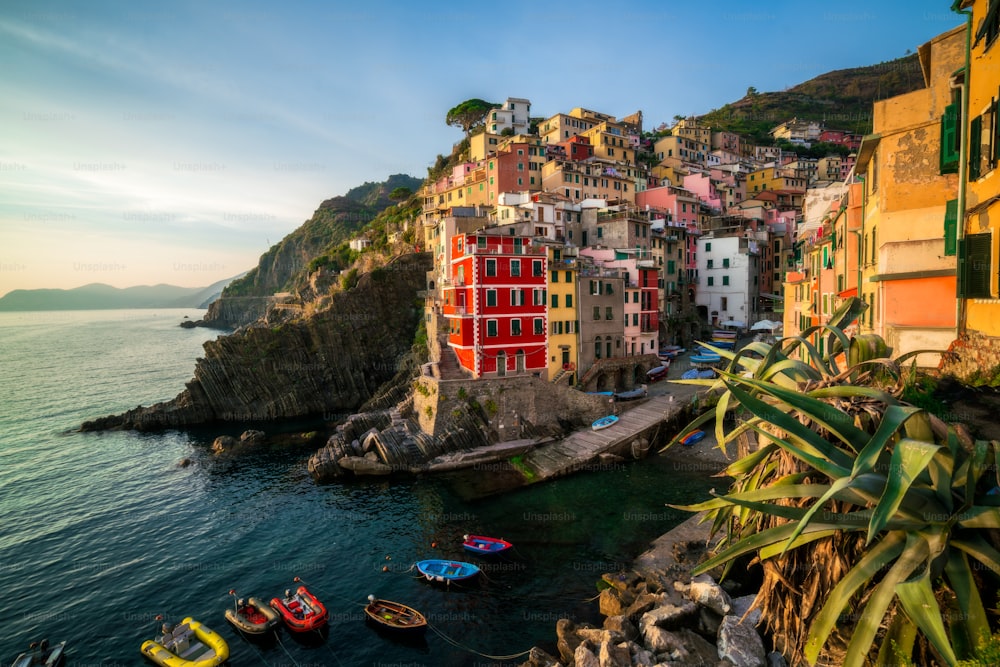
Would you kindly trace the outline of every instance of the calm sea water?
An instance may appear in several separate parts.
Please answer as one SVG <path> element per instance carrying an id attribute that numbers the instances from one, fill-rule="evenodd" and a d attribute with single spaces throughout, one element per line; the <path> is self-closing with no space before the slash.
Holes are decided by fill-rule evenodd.
<path id="1" fill-rule="evenodd" d="M 217 333 L 177 326 L 183 316 L 201 317 L 197 310 L 132 310 L 0 314 L 0 664 L 6 665 L 34 639 L 68 640 L 68 665 L 79 667 L 143 665 L 138 646 L 156 633 L 158 614 L 175 623 L 190 614 L 223 634 L 231 647 L 230 665 L 310 666 L 365 665 L 515 665 L 525 658 L 488 659 L 540 645 L 553 652 L 556 619 L 596 620 L 595 583 L 601 573 L 627 567 L 649 542 L 686 517 L 663 504 L 703 499 L 711 481 L 660 458 L 577 475 L 506 495 L 473 502 L 462 501 L 443 479 L 315 485 L 305 469 L 309 451 L 230 461 L 215 460 L 208 449 L 214 434 L 239 434 L 240 428 L 152 434 L 74 432 L 82 421 L 174 397 L 191 376 L 203 342 Z M 281 630 L 277 644 L 250 644 L 223 620 L 231 589 L 268 600 L 290 586 L 298 575 L 327 603 L 332 619 L 326 640 L 302 642 Z M 414 561 L 430 557 L 464 558 L 458 542 L 468 532 L 498 535 L 516 543 L 516 553 L 505 561 L 482 563 L 486 576 L 468 587 L 443 590 L 419 581 L 409 569 Z M 360 609 L 369 593 L 411 604 L 425 613 L 434 629 L 420 645 L 401 644 L 381 637 L 364 625 Z M 176 464 L 186 456 L 195 462 L 184 469 Z"/>

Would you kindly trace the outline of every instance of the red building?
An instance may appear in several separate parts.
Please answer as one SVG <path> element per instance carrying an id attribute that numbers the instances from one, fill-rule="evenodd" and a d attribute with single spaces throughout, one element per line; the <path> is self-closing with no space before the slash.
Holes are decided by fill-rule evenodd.
<path id="1" fill-rule="evenodd" d="M 460 364 L 477 378 L 541 372 L 547 369 L 547 346 L 546 295 L 547 275 L 545 247 L 532 245 L 531 237 L 480 233 L 457 234 L 452 238 L 450 282 L 444 289 L 444 314 L 449 322 L 449 345 L 455 352 Z"/>

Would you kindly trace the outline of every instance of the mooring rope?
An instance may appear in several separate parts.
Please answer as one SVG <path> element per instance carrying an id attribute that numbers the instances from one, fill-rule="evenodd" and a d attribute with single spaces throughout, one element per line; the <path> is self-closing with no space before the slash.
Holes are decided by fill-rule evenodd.
<path id="1" fill-rule="evenodd" d="M 446 635 L 428 622 L 428 627 L 446 642 L 457 648 L 459 648 L 468 652 L 488 659 L 500 661 L 515 659 L 529 654 L 532 650 L 528 650 L 513 654 L 505 655 L 492 655 L 480 652 L 462 644 Z"/>
<path id="2" fill-rule="evenodd" d="M 278 644 L 282 649 L 291 662 L 295 667 L 299 667 L 298 663 L 284 645 L 278 633 L 274 633 Z"/>

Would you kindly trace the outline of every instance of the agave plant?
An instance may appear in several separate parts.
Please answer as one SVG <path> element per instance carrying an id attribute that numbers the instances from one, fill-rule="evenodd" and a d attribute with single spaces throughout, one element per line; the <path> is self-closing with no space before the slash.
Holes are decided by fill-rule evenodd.
<path id="1" fill-rule="evenodd" d="M 716 554 L 698 567 L 696 574 L 724 566 L 727 572 L 737 559 L 749 558 L 763 566 L 764 582 L 755 602 L 779 648 L 792 663 L 861 665 L 872 662 L 883 664 L 916 657 L 919 665 L 934 661 L 950 665 L 970 656 L 991 631 L 979 587 L 1000 572 L 1000 552 L 987 539 L 988 529 L 1000 528 L 996 441 L 976 441 L 924 410 L 901 402 L 906 357 L 890 359 L 884 342 L 876 336 L 849 338 L 840 327 L 853 321 L 866 305 L 855 299 L 842 305 L 830 322 L 770 346 L 754 343 L 738 352 L 716 350 L 730 361 L 717 380 L 690 381 L 719 391 L 715 409 L 697 417 L 682 434 L 714 419 L 719 447 L 756 434 L 757 449 L 743 452 L 723 473 L 735 479 L 728 493 L 683 509 L 705 512 L 714 533 L 724 532 Z M 827 352 L 821 355 L 809 338 L 815 334 L 825 338 Z M 727 413 L 742 415 L 734 427 L 726 431 Z"/>

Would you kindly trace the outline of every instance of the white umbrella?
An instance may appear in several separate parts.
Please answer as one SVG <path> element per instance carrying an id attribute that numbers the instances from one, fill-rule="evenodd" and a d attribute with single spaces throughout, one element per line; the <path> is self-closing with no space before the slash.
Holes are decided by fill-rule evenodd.
<path id="1" fill-rule="evenodd" d="M 775 329 L 777 323 L 776 323 L 766 319 L 756 322 L 751 328 L 752 331 L 771 330 Z"/>
<path id="2" fill-rule="evenodd" d="M 721 326 L 725 327 L 740 328 L 746 328 L 746 323 L 742 321 L 734 320 L 730 320 L 721 323 Z"/>

